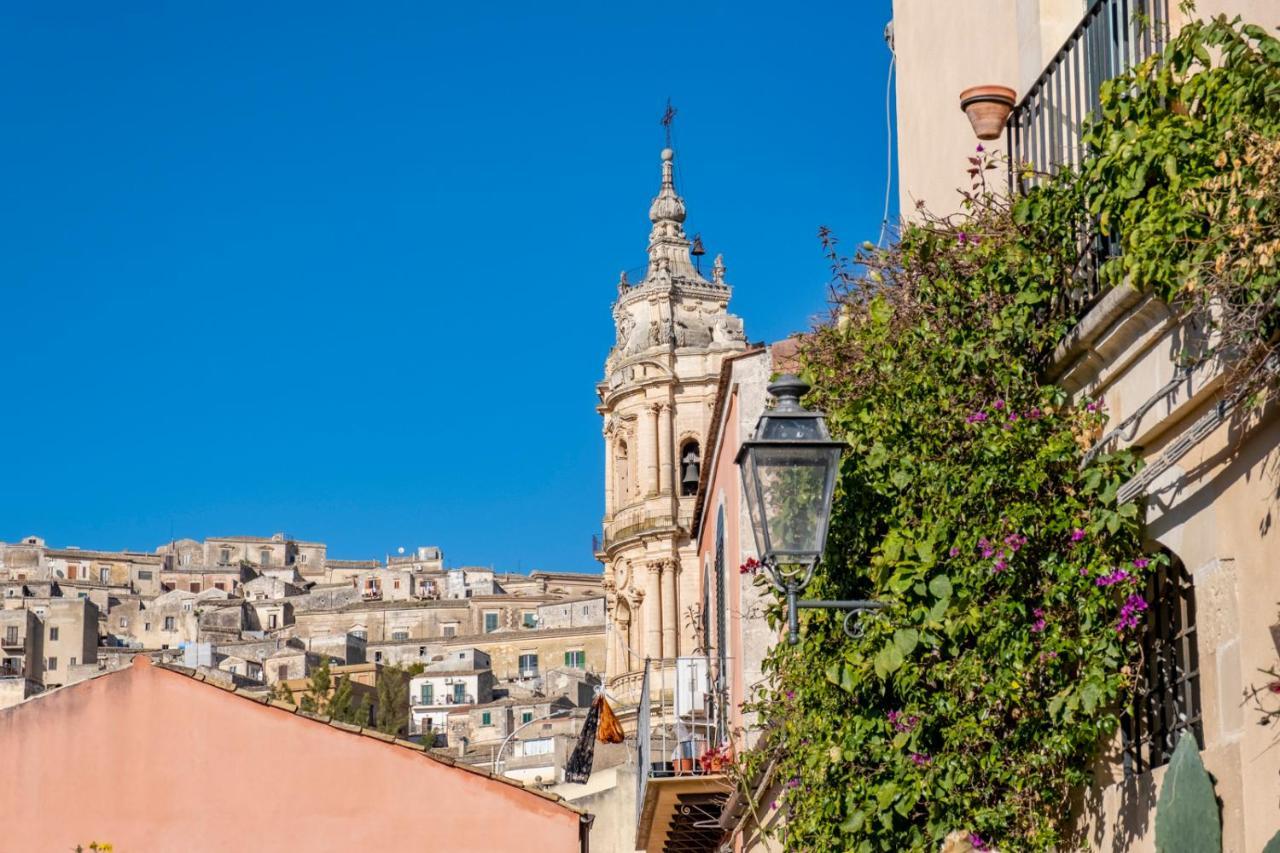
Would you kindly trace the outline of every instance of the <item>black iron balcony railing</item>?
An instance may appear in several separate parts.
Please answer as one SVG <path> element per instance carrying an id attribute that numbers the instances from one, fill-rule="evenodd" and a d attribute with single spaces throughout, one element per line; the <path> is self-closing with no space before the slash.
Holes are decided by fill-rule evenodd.
<path id="1" fill-rule="evenodd" d="M 1101 85 L 1162 49 L 1167 39 L 1168 21 L 1167 0 L 1091 0 L 1082 20 L 1011 113 L 1006 126 L 1009 155 L 1009 182 L 1011 192 L 1023 193 L 1059 170 L 1079 168 L 1088 152 L 1082 135 L 1086 119 L 1099 108 Z M 1081 316 L 1099 300 L 1104 292 L 1099 270 L 1103 262 L 1117 252 L 1118 244 L 1113 235 L 1102 235 L 1094 222 L 1083 221 L 1078 236 L 1083 255 L 1072 284 L 1046 312 L 1051 316 Z"/>
<path id="2" fill-rule="evenodd" d="M 1084 157 L 1083 128 L 1086 118 L 1098 108 L 1100 86 L 1163 48 L 1168 27 L 1167 0 L 1092 0 L 1082 20 L 1011 113 L 1007 122 L 1011 187 L 1023 190 L 1041 176 L 1080 165 Z"/>

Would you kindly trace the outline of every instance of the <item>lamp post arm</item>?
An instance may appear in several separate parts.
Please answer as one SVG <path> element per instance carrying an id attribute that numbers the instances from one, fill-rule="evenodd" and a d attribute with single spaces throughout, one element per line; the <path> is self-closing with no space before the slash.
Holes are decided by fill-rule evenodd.
<path id="1" fill-rule="evenodd" d="M 513 737 L 517 733 L 525 728 L 534 724 L 572 713 L 572 709 L 560 709 L 550 714 L 524 723 L 514 729 L 503 741 L 491 764 L 491 771 L 496 774 L 503 753 Z"/>

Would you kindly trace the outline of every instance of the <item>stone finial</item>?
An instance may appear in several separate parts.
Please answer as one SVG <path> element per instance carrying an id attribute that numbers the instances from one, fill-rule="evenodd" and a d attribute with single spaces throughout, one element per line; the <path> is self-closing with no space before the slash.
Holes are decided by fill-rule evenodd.
<path id="1" fill-rule="evenodd" d="M 724 279 L 726 268 L 724 262 L 722 253 L 718 253 L 714 260 L 712 272 L 713 276 L 713 283 L 720 285 L 724 285 Z"/>
<path id="2" fill-rule="evenodd" d="M 617 285 L 619 294 L 626 292 L 631 286 L 625 270 L 620 272 L 619 279 Z"/>
<path id="3" fill-rule="evenodd" d="M 669 148 L 664 148 L 661 154 L 662 162 L 662 181 L 660 191 L 651 204 L 650 213 L 651 222 L 669 221 L 682 224 L 686 217 L 686 211 L 684 202 L 676 192 L 674 185 L 673 163 L 674 151 Z"/>

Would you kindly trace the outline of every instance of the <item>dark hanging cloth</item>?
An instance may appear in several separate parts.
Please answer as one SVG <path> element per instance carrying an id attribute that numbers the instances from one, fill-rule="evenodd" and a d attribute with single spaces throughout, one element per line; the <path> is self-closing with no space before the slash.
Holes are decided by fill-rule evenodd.
<path id="1" fill-rule="evenodd" d="M 597 729 L 599 722 L 603 697 L 597 696 L 586 717 L 577 743 L 565 766 L 565 781 L 575 783 L 587 783 L 592 769 Z"/>

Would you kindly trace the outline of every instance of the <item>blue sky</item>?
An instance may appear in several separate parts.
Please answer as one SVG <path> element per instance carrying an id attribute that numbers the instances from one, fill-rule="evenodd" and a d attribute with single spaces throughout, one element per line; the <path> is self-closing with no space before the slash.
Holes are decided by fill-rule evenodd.
<path id="1" fill-rule="evenodd" d="M 602 512 L 600 427 L 594 392 L 613 335 L 609 311 L 619 270 L 644 265 L 648 202 L 659 186 L 660 116 L 668 95 L 677 107 L 678 186 L 711 255 L 723 251 L 750 340 L 779 339 L 825 309 L 826 268 L 814 233 L 830 225 L 849 244 L 877 235 L 885 189 L 886 0 L 865 3 L 760 4 L 74 3 L 11 6 L 0 39 L 6 130 L 0 137 L 0 383 L 0 541 L 38 533 L 57 546 L 152 549 L 171 537 L 283 532 L 328 542 L 333 557 L 372 557 L 421 544 L 440 544 L 450 564 L 491 564 L 502 570 L 596 570 L 589 544 Z"/>

